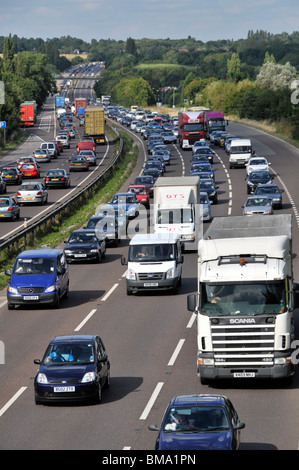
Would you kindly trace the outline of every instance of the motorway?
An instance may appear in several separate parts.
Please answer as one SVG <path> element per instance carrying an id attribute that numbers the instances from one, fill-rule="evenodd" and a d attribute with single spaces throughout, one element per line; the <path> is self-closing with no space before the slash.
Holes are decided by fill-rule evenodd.
<path id="1" fill-rule="evenodd" d="M 186 295 L 196 291 L 196 253 L 187 252 L 184 257 L 182 285 L 178 295 L 148 293 L 126 297 L 125 271 L 120 262 L 121 256 L 127 256 L 128 240 L 123 240 L 117 248 L 108 248 L 105 260 L 100 264 L 79 264 L 70 266 L 70 294 L 59 309 L 18 308 L 8 312 L 5 300 L 5 291 L 0 292 L 0 339 L 4 347 L 5 359 L 0 367 L 0 450 L 153 450 L 156 434 L 148 430 L 148 423 L 160 424 L 166 406 L 173 395 L 200 393 L 224 393 L 231 399 L 246 427 L 241 434 L 241 450 L 297 450 L 299 443 L 299 408 L 297 392 L 299 384 L 298 369 L 292 384 L 287 386 L 280 383 L 248 382 L 220 382 L 211 386 L 201 385 L 196 373 L 196 320 L 186 307 Z M 77 404 L 36 406 L 34 402 L 33 380 L 38 368 L 32 361 L 42 356 L 52 336 L 72 333 L 99 334 L 104 341 L 111 364 L 111 384 L 109 389 L 104 391 L 100 405 Z M 293 251 L 297 254 L 299 246 L 299 188 L 297 182 L 299 167 L 299 151 L 283 141 L 244 125 L 229 123 L 228 131 L 251 138 L 256 153 L 267 157 L 276 176 L 274 181 L 284 189 L 283 208 L 276 212 L 293 213 Z M 229 170 L 228 157 L 225 152 L 217 147 L 215 160 L 216 178 L 219 189 L 219 203 L 212 207 L 212 216 L 241 215 L 246 196 L 245 169 Z M 191 153 L 171 145 L 172 159 L 166 176 L 189 175 Z M 143 141 L 134 134 L 141 150 L 137 166 L 123 189 L 141 172 L 144 160 Z M 299 281 L 299 264 L 294 257 L 294 278 Z M 296 337 L 299 337 L 299 320 L 297 311 L 295 317 Z"/>

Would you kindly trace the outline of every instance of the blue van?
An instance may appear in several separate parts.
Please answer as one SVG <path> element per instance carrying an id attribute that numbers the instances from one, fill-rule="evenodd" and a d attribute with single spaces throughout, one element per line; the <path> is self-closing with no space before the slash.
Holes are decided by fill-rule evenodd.
<path id="1" fill-rule="evenodd" d="M 26 250 L 19 254 L 16 259 L 13 268 L 5 271 L 6 274 L 11 276 L 7 289 L 8 310 L 12 310 L 16 305 L 45 304 L 58 308 L 63 297 L 67 297 L 69 292 L 69 270 L 65 254 L 63 249 L 37 249 L 35 250 Z"/>

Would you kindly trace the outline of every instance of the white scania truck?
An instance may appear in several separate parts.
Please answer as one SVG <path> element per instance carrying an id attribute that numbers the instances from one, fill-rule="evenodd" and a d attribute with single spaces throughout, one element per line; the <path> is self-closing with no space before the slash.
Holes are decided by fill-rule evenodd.
<path id="1" fill-rule="evenodd" d="M 183 248 L 197 251 L 197 243 L 202 233 L 202 228 L 200 212 L 200 178 L 197 176 L 187 176 L 177 177 L 161 177 L 156 180 L 154 187 L 154 206 L 153 223 L 154 233 L 174 233 L 178 235 L 182 244 Z"/>
<path id="2" fill-rule="evenodd" d="M 294 337 L 293 310 L 297 305 L 296 292 L 299 286 L 293 282 L 292 257 L 292 216 L 288 214 L 265 217 L 253 216 L 215 217 L 198 246 L 198 293 L 188 295 L 188 310 L 193 311 L 197 314 L 197 368 L 202 384 L 215 379 L 246 378 L 282 379 L 291 377 L 295 371 L 291 360 L 292 344 Z"/>

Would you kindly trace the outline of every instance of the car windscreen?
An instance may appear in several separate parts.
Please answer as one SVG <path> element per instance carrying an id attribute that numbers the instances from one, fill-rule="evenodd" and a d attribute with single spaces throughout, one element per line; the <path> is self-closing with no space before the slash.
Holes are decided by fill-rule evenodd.
<path id="1" fill-rule="evenodd" d="M 74 342 L 70 343 L 66 342 L 67 343 L 50 344 L 44 356 L 43 360 L 43 364 L 48 366 L 63 365 L 72 365 L 77 366 L 81 364 L 87 364 L 94 363 L 95 358 L 94 349 L 92 343 L 84 342 Z"/>
<path id="2" fill-rule="evenodd" d="M 176 432 L 188 431 L 193 432 L 207 432 L 226 431 L 230 429 L 228 418 L 223 408 L 218 406 L 202 406 L 180 407 L 174 407 L 176 406 L 170 408 L 165 418 L 163 427 L 163 431 Z"/>
<path id="3" fill-rule="evenodd" d="M 14 267 L 13 274 L 21 275 L 36 274 L 50 274 L 54 273 L 55 269 L 55 258 L 49 257 L 34 257 L 30 258 L 19 258 L 17 259 Z"/>

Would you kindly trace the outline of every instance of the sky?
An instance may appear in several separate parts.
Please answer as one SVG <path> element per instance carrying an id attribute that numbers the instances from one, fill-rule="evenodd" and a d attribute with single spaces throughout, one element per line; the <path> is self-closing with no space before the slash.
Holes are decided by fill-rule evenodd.
<path id="1" fill-rule="evenodd" d="M 113 0 L 31 0 L 26 2 L 22 0 L 0 0 L 0 36 L 17 35 L 17 37 L 50 39 L 63 36 L 69 36 L 89 42 L 93 39 L 99 40 L 104 39 L 125 40 L 129 37 L 136 39 L 148 38 L 155 39 L 183 39 L 189 36 L 204 42 L 222 39 L 239 39 L 246 38 L 249 30 L 265 30 L 270 33 L 276 34 L 286 32 L 290 34 L 299 29 L 299 0 L 251 0 L 244 2 L 233 0 Z"/>

